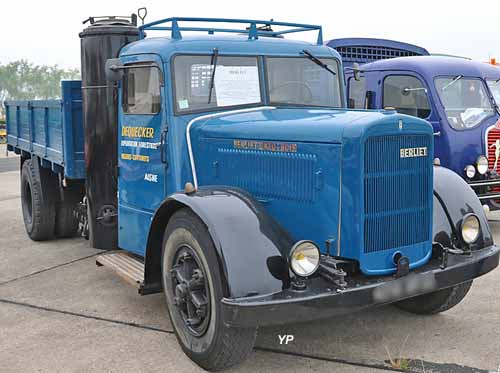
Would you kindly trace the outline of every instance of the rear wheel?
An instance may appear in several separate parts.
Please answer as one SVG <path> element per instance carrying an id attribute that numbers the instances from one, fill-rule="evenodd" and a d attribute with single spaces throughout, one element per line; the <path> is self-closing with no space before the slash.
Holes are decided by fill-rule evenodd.
<path id="1" fill-rule="evenodd" d="M 60 202 L 57 207 L 56 213 L 55 232 L 56 236 L 61 238 L 70 237 L 74 237 L 78 229 L 78 221 L 75 215 L 76 204 L 68 202 Z"/>
<path id="2" fill-rule="evenodd" d="M 178 340 L 184 352 L 195 362 L 203 368 L 211 371 L 224 369 L 239 363 L 245 359 L 252 350 L 256 336 L 256 328 L 234 328 L 226 326 L 222 318 L 220 301 L 224 295 L 222 280 L 216 253 L 210 236 L 206 227 L 200 219 L 188 209 L 181 209 L 173 215 L 166 229 L 163 244 L 162 264 L 163 282 L 170 319 L 174 328 Z"/>
<path id="3" fill-rule="evenodd" d="M 21 194 L 23 218 L 27 233 L 32 240 L 37 241 L 42 241 L 52 238 L 54 234 L 55 222 L 55 207 L 52 199 L 47 196 L 43 196 L 42 183 L 43 176 L 36 170 L 32 159 L 27 159 L 23 164 L 21 172 Z"/>
<path id="4" fill-rule="evenodd" d="M 446 311 L 452 308 L 462 301 L 470 290 L 473 281 L 469 281 L 449 288 L 411 298 L 395 303 L 397 307 L 408 312 L 424 315 L 428 315 L 435 314 Z"/>

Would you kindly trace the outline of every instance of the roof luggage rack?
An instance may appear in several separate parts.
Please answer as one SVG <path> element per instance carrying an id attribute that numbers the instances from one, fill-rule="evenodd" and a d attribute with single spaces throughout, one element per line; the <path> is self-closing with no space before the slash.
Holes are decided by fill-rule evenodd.
<path id="1" fill-rule="evenodd" d="M 145 31 L 171 31 L 171 39 L 182 39 L 181 31 L 207 32 L 211 35 L 215 33 L 226 33 L 247 34 L 249 40 L 256 40 L 260 36 L 277 37 L 281 37 L 286 34 L 310 31 L 318 31 L 317 42 L 318 46 L 323 44 L 322 27 L 317 25 L 312 25 L 283 22 L 277 22 L 273 20 L 268 21 L 241 19 L 205 18 L 181 17 L 174 17 L 160 20 L 145 24 L 139 27 L 140 33 L 140 39 L 145 39 Z M 247 24 L 248 26 L 244 28 L 239 28 L 197 27 L 191 25 L 185 26 L 180 26 L 178 22 L 197 22 L 216 23 Z M 287 28 L 279 31 L 273 31 L 272 26 L 283 27 Z"/>

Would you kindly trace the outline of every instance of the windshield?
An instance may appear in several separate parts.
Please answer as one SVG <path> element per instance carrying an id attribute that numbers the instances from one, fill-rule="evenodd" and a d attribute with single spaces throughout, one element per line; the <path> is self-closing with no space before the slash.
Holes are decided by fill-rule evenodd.
<path id="1" fill-rule="evenodd" d="M 236 57 L 219 55 L 217 49 L 213 54 L 201 55 L 179 55 L 175 57 L 173 63 L 175 107 L 175 113 L 180 114 L 202 112 L 226 108 L 243 107 L 263 105 L 266 101 L 275 106 L 285 105 L 327 107 L 338 108 L 343 107 L 340 85 L 339 65 L 336 59 L 330 58 L 318 58 L 316 62 L 307 57 L 268 57 L 264 59 L 254 56 Z M 268 99 L 264 100 L 264 91 L 263 87 L 264 75 L 267 79 Z M 266 73 L 261 75 L 260 61 L 265 61 Z"/>
<path id="2" fill-rule="evenodd" d="M 269 97 L 270 103 L 273 105 L 314 106 L 339 108 L 343 106 L 342 103 L 339 79 L 339 69 L 338 62 L 332 58 L 318 58 L 328 69 L 324 68 L 308 58 L 280 57 L 266 57 L 266 63 Z"/>
<path id="3" fill-rule="evenodd" d="M 498 107 L 500 104 L 500 79 L 496 79 L 494 80 L 487 80 L 487 83 L 490 90 L 492 94 L 497 105 Z"/>
<path id="4" fill-rule="evenodd" d="M 448 121 L 452 127 L 458 130 L 462 130 L 472 128 L 480 124 L 486 118 L 494 114 L 494 110 L 482 80 L 475 78 L 466 78 L 460 76 L 456 77 L 436 78 L 435 85 L 442 104 L 445 110 Z"/>

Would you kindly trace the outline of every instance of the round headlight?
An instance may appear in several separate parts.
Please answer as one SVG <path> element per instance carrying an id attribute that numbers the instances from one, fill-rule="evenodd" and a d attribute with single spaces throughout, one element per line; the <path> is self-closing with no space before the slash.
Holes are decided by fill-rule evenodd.
<path id="1" fill-rule="evenodd" d="M 461 231 L 462 237 L 465 243 L 469 244 L 474 243 L 478 239 L 480 230 L 480 224 L 479 220 L 477 216 L 473 214 L 468 214 L 463 219 L 461 227 Z"/>
<path id="2" fill-rule="evenodd" d="M 479 174 L 484 175 L 488 170 L 488 159 L 484 156 L 479 156 L 476 163 L 477 170 Z"/>
<path id="3" fill-rule="evenodd" d="M 309 241 L 298 241 L 292 248 L 290 254 L 290 266 L 292 271 L 298 276 L 302 277 L 306 277 L 311 275 L 318 269 L 320 260 L 320 250 L 313 242 Z"/>
<path id="4" fill-rule="evenodd" d="M 465 169 L 465 173 L 467 177 L 467 178 L 471 179 L 474 178 L 475 174 L 476 174 L 476 170 L 474 166 L 470 165 L 467 165 Z"/>

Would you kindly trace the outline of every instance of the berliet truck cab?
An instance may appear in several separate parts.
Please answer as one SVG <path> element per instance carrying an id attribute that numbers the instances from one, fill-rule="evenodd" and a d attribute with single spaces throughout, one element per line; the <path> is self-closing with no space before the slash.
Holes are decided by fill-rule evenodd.
<path id="1" fill-rule="evenodd" d="M 389 59 L 365 64 L 360 67 L 363 71 L 361 79 L 357 82 L 352 76 L 352 72 L 347 74 L 349 96 L 352 106 L 358 108 L 393 108 L 399 112 L 428 120 L 434 128 L 435 146 L 434 156 L 439 158 L 441 165 L 454 171 L 464 178 L 474 190 L 485 207 L 496 210 L 500 208 L 500 178 L 499 174 L 500 142 L 500 117 L 497 105 L 500 101 L 499 92 L 500 67 L 490 65 L 462 58 L 435 56 L 419 56 Z"/>
<path id="2" fill-rule="evenodd" d="M 70 139 L 84 144 L 86 165 L 84 182 L 68 172 L 76 155 L 68 155 L 67 136 L 75 122 L 67 112 L 73 102 L 67 94 L 63 97 L 62 122 L 66 153 L 52 160 L 38 150 L 40 140 L 25 141 L 24 118 L 31 114 L 35 128 L 45 123 L 34 109 L 43 103 L 8 103 L 9 148 L 23 154 L 23 210 L 28 233 L 35 239 L 48 238 L 53 220 L 38 221 L 37 208 L 53 206 L 30 192 L 40 187 L 57 187 L 65 197 L 68 187 L 83 182 L 86 192 L 78 214 L 93 246 L 113 248 L 115 233 L 120 251 L 98 257 L 98 262 L 139 283 L 141 295 L 164 290 L 170 318 L 182 348 L 196 363 L 209 370 L 223 369 L 243 360 L 252 349 L 258 326 L 307 321 L 330 317 L 369 306 L 392 303 L 412 313 L 433 314 L 454 307 L 467 294 L 473 279 L 497 267 L 499 255 L 479 200 L 463 179 L 445 168 L 433 166 L 433 128 L 427 121 L 391 111 L 347 110 L 341 61 L 336 51 L 322 44 L 321 27 L 268 21 L 171 18 L 147 24 L 137 29 L 119 20 L 93 22 L 82 34 L 84 138 Z M 287 40 L 283 35 L 301 31 L 318 32 L 317 44 Z M 104 39 L 118 35 L 124 46 L 106 54 L 114 56 L 102 61 Z M 191 21 L 243 25 L 238 28 L 210 27 Z M 105 202 L 101 191 L 111 184 L 115 191 Z M 60 222 L 60 200 L 56 200 L 56 221 Z M 116 141 L 115 161 L 107 151 Z M 106 128 L 115 131 L 116 137 L 105 138 Z M 164 35 L 145 38 L 157 30 Z M 129 43 L 123 35 L 138 40 Z M 71 111 L 78 120 L 78 108 Z M 117 115 L 117 122 L 107 121 Z"/>

